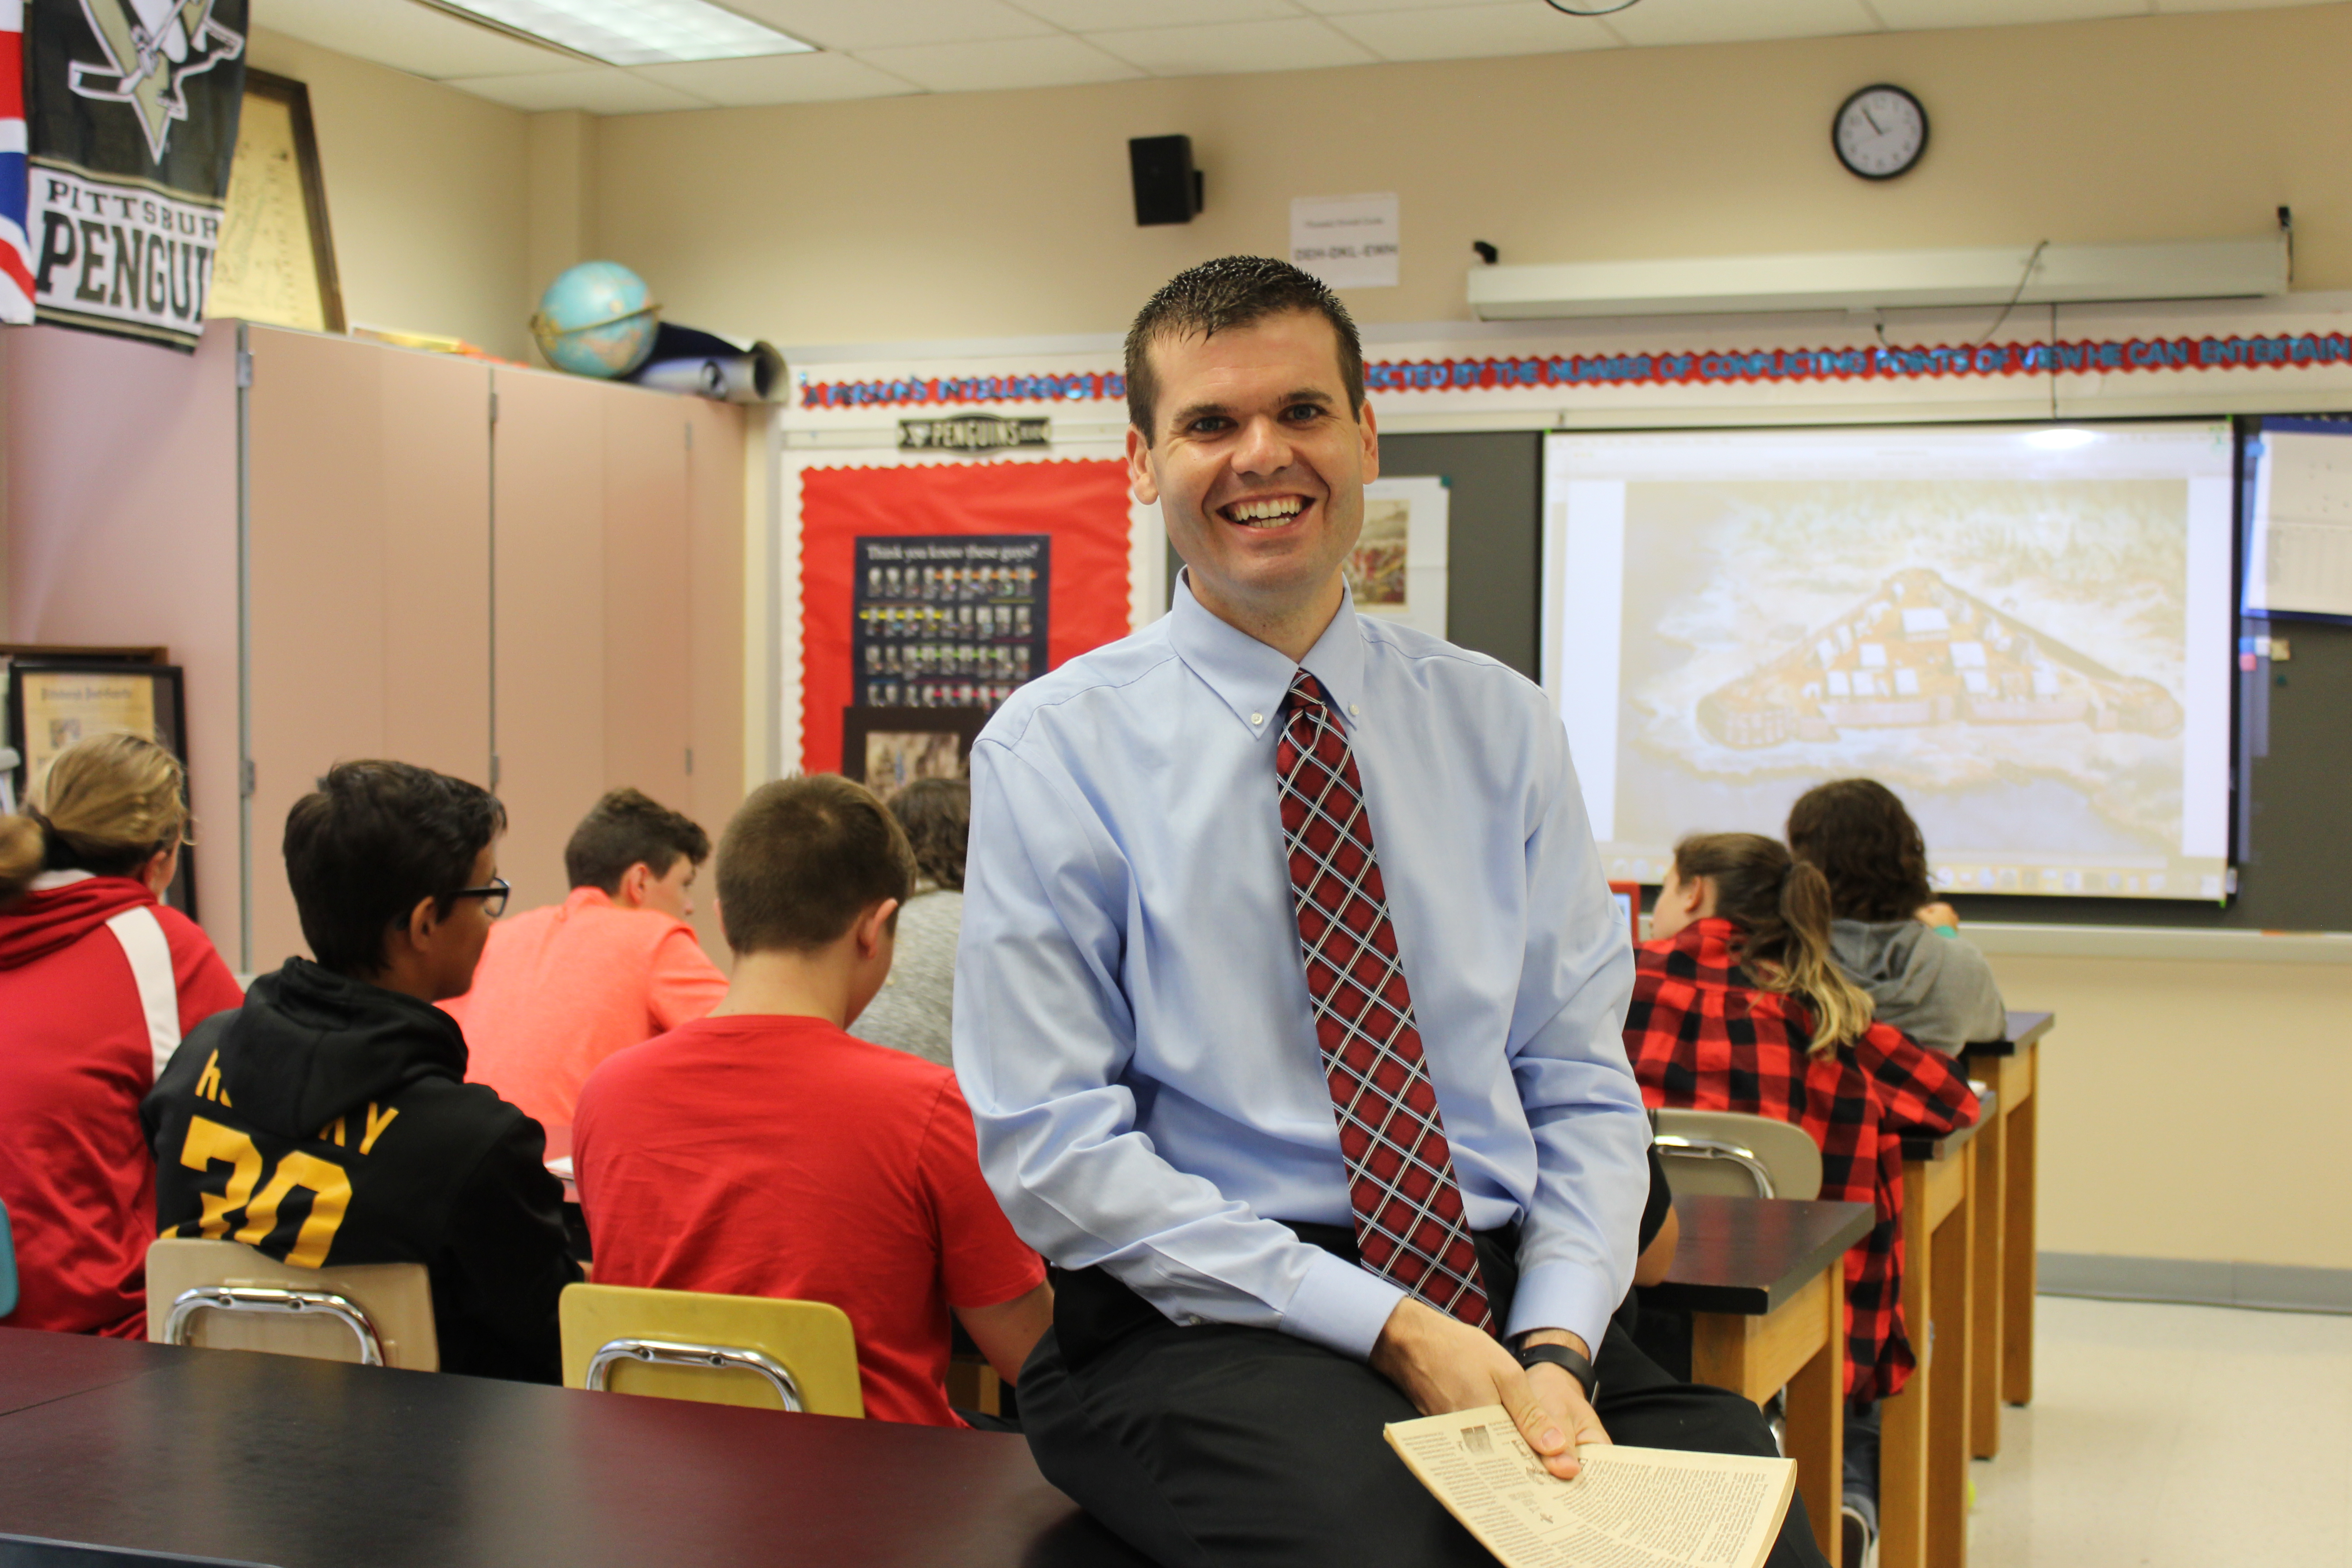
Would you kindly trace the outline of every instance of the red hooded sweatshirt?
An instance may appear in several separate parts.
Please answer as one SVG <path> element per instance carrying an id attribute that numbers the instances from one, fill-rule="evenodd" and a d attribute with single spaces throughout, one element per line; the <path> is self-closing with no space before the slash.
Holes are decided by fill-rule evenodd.
<path id="1" fill-rule="evenodd" d="M 184 1033 L 214 1013 L 241 1005 L 242 993 L 203 931 L 133 879 L 68 871 L 44 873 L 27 894 L 0 911 L 0 1202 L 6 1205 L 18 1271 L 19 1300 L 5 1326 L 144 1338 L 144 1253 L 156 1232 L 153 1165 L 139 1108 Z"/>

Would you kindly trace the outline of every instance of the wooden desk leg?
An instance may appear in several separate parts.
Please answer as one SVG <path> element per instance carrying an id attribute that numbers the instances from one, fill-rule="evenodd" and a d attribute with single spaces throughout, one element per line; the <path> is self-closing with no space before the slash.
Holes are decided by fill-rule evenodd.
<path id="1" fill-rule="evenodd" d="M 1972 1141 L 1974 1169 L 1969 1209 L 1973 1218 L 1973 1271 L 1969 1309 L 1969 1424 L 1973 1458 L 1993 1459 L 1999 1452 L 2003 1315 L 2005 1310 L 2003 1231 L 2008 1222 L 2003 1140 L 2008 1131 L 2009 1107 L 1998 1105 L 1991 1121 Z"/>
<path id="2" fill-rule="evenodd" d="M 1948 1215 L 1934 1235 L 1935 1260 L 1929 1303 L 1934 1325 L 1934 1363 L 1930 1377 L 1926 1561 L 1929 1568 L 1962 1568 L 1966 1561 L 1970 1405 L 1969 1344 L 1973 1237 L 1973 1193 Z"/>
<path id="3" fill-rule="evenodd" d="M 1906 1163 L 1904 1228 L 1906 1265 L 1901 1295 L 1906 1325 L 1918 1363 L 1901 1393 L 1881 1402 L 1880 1510 L 1880 1568 L 1925 1568 L 1929 1389 L 1935 1351 L 1930 1333 L 1931 1311 L 1928 1299 L 1937 1260 L 1927 1221 L 1927 1183 L 1922 1166 Z"/>
<path id="4" fill-rule="evenodd" d="M 1798 1484 L 1818 1542 L 1832 1568 L 1841 1566 L 1845 1341 L 1843 1258 L 1827 1272 L 1826 1341 L 1786 1387 L 1785 1452 L 1799 1464 Z"/>
<path id="5" fill-rule="evenodd" d="M 2022 1070 L 2012 1075 L 2021 1082 L 2023 1094 L 2012 1110 L 2005 1109 L 2006 1220 L 2002 1247 L 2001 1396 L 2010 1405 L 2029 1405 L 2032 1394 L 2034 1306 L 2037 1274 L 2036 1210 L 2037 1201 L 2038 1042 L 2015 1060 Z"/>

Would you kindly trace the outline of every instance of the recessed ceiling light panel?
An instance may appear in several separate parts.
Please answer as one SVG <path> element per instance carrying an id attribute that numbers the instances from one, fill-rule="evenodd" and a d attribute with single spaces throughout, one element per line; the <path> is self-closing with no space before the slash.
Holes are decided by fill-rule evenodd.
<path id="1" fill-rule="evenodd" d="M 430 0 L 443 9 L 473 15 L 502 28 L 526 34 L 615 65 L 628 66 L 741 58 L 812 51 L 813 46 L 704 0 Z"/>

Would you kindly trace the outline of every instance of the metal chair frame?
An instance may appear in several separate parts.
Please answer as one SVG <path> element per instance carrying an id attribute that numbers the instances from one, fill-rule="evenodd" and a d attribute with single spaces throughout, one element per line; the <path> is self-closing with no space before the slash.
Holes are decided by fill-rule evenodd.
<path id="1" fill-rule="evenodd" d="M 164 1326 L 164 1343 L 185 1345 L 187 1326 L 199 1311 L 209 1310 L 269 1314 L 299 1314 L 323 1316 L 340 1321 L 353 1333 L 359 1343 L 362 1365 L 384 1366 L 382 1341 L 373 1321 L 358 1302 L 338 1292 L 224 1284 L 198 1287 L 181 1292 L 174 1300 Z"/>
<path id="2" fill-rule="evenodd" d="M 612 1368 L 625 1360 L 661 1365 L 744 1370 L 763 1377 L 776 1390 L 786 1412 L 802 1413 L 806 1409 L 801 1387 L 790 1370 L 779 1361 L 757 1350 L 681 1342 L 624 1337 L 607 1342 L 591 1358 L 583 1381 L 590 1391 L 608 1392 Z"/>
<path id="3" fill-rule="evenodd" d="M 1757 1196 L 1769 1199 L 1777 1196 L 1769 1168 L 1752 1149 L 1720 1140 L 1696 1138 L 1676 1134 L 1659 1134 L 1653 1141 L 1662 1152 L 1729 1162 L 1744 1169 L 1755 1185 Z"/>

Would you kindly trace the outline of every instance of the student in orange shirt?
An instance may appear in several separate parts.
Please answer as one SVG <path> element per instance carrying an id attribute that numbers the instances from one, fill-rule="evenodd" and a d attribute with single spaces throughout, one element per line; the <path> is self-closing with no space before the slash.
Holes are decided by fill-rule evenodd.
<path id="1" fill-rule="evenodd" d="M 711 847 L 707 833 L 692 820 L 625 786 L 608 793 L 580 823 L 565 849 L 566 867 L 572 890 L 563 904 L 530 910 L 496 925 L 467 994 L 442 1005 L 461 1024 L 471 1049 L 468 1080 L 487 1084 L 544 1126 L 570 1127 L 581 1085 L 605 1057 L 708 1014 L 727 993 L 727 977 L 706 957 L 688 920 L 693 910 L 688 891 Z"/>

